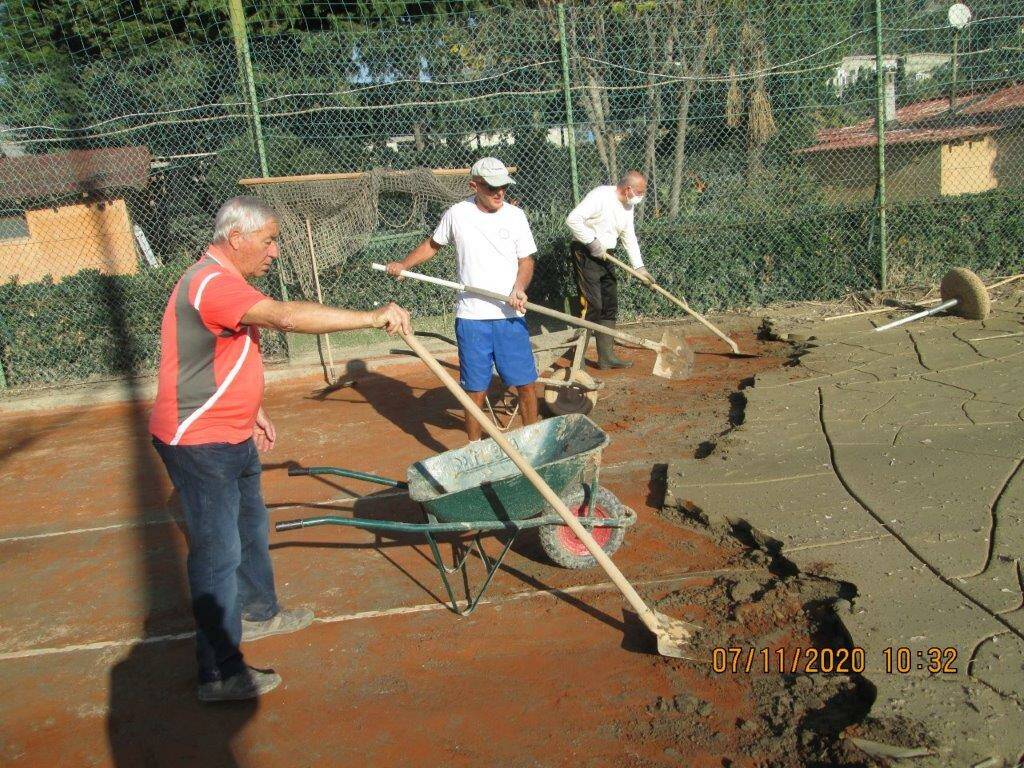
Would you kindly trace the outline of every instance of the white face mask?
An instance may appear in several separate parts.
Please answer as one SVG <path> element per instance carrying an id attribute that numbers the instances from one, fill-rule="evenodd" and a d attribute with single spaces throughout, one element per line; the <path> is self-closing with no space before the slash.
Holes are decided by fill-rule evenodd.
<path id="1" fill-rule="evenodd" d="M 638 196 L 633 196 L 629 198 L 628 203 L 629 207 L 633 207 L 639 204 L 644 200 L 644 195 Z"/>

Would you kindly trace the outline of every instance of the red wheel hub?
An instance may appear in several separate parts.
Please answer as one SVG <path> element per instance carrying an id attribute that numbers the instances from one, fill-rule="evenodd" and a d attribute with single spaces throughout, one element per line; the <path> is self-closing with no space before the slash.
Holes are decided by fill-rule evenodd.
<path id="1" fill-rule="evenodd" d="M 564 550 L 575 556 L 582 556 L 590 554 L 583 542 L 575 535 L 569 527 L 564 525 L 557 528 L 557 540 Z M 597 543 L 602 549 L 612 536 L 612 529 L 608 527 L 596 527 L 588 529 Z M 611 517 L 600 505 L 595 503 L 590 510 L 590 516 L 594 518 L 607 519 Z M 577 517 L 584 517 L 587 511 L 585 501 L 575 508 L 569 510 Z"/>

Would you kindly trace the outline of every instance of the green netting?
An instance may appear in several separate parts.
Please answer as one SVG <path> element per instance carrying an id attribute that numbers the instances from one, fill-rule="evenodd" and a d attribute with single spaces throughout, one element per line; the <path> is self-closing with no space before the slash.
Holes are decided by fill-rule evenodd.
<path id="1" fill-rule="evenodd" d="M 301 177 L 281 177 L 244 183 L 275 208 L 280 218 L 280 264 L 286 278 L 297 282 L 305 298 L 316 301 L 322 298 L 321 281 L 334 281 L 343 273 L 350 257 L 365 250 L 373 237 L 379 242 L 403 242 L 408 246 L 411 235 L 418 235 L 433 227 L 445 209 L 468 194 L 468 174 L 465 169 L 449 173 L 425 168 L 401 170 L 378 169 L 348 174 L 324 174 L 317 178 Z M 369 279 L 369 274 L 355 275 L 356 279 Z"/>
<path id="2" fill-rule="evenodd" d="M 245 177 L 367 173 L 352 181 L 263 190 L 282 210 L 287 257 L 261 287 L 272 295 L 311 296 L 308 217 L 324 301 L 361 308 L 398 298 L 421 319 L 450 313 L 451 296 L 442 290 L 384 281 L 366 264 L 400 257 L 430 230 L 457 185 L 425 195 L 431 177 L 390 172 L 465 167 L 487 154 L 517 167 L 515 196 L 529 217 L 541 250 L 531 296 L 560 308 L 573 297 L 564 218 L 576 196 L 635 167 L 649 175 L 649 193 L 636 215 L 641 247 L 652 274 L 700 310 L 760 306 L 780 300 L 832 300 L 880 285 L 883 273 L 892 287 L 935 283 L 948 267 L 963 264 L 986 276 L 1022 271 L 1020 204 L 1024 195 L 1024 55 L 1021 8 L 1005 0 L 972 1 L 973 19 L 959 32 L 946 19 L 947 4 L 922 0 L 883 0 L 879 29 L 873 4 L 862 0 L 581 2 L 562 5 L 523 2 L 355 3 L 242 0 L 243 24 L 231 25 L 231 1 L 13 0 L 0 6 L 0 368 L 8 389 L 153 370 L 159 323 L 170 285 L 207 242 L 214 212 Z M 625 318 L 673 316 L 678 310 L 639 286 L 626 283 L 619 302 Z M 879 215 L 880 157 L 875 118 L 881 108 L 885 121 L 885 227 Z M 443 253 L 426 270 L 450 277 L 453 259 Z M 284 357 L 287 346 L 268 334 L 268 354 Z M 387 189 L 392 179 L 418 183 Z"/>

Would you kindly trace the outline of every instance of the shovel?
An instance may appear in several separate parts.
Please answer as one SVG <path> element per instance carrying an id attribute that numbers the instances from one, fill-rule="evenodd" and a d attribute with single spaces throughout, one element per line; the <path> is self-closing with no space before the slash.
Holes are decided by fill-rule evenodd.
<path id="1" fill-rule="evenodd" d="M 645 339 L 536 304 L 527 301 L 524 306 L 531 311 L 557 319 L 568 324 L 585 328 L 597 333 L 602 333 L 631 344 L 643 347 L 656 352 L 657 356 L 652 372 L 656 376 L 669 379 L 684 379 L 689 377 L 692 371 L 694 358 L 693 353 L 680 331 L 669 330 L 664 332 L 661 344 Z M 482 296 L 507 303 L 508 296 L 500 293 L 414 272 L 403 270 L 400 276 Z M 374 270 L 386 272 L 386 267 L 378 262 L 371 265 Z"/>
<path id="2" fill-rule="evenodd" d="M 749 357 L 754 357 L 754 355 L 745 355 L 741 353 L 736 343 L 728 336 L 700 314 L 694 310 L 683 300 L 673 295 L 655 282 L 644 279 L 638 271 L 607 253 L 605 253 L 604 258 L 643 282 L 652 290 L 668 299 L 681 308 L 687 313 L 710 330 L 729 345 L 732 356 Z"/>
<path id="3" fill-rule="evenodd" d="M 402 337 L 408 345 L 441 381 L 466 410 L 467 415 L 473 418 L 510 459 L 583 544 L 621 592 L 649 630 L 656 636 L 659 655 L 676 658 L 689 658 L 686 649 L 692 636 L 699 626 L 655 611 L 648 606 L 613 562 L 553 490 L 450 375 L 412 333 L 403 333 Z"/>

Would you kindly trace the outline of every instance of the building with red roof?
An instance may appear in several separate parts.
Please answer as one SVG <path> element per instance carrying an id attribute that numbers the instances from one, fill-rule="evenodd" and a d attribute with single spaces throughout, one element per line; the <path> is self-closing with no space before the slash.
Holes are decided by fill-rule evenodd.
<path id="1" fill-rule="evenodd" d="M 978 193 L 1024 182 L 1024 85 L 1015 85 L 993 92 L 958 95 L 953 106 L 948 98 L 931 99 L 906 105 L 896 110 L 885 126 L 887 196 L 894 201 Z M 818 130 L 816 144 L 796 150 L 828 191 L 830 197 L 849 203 L 870 201 L 876 191 L 878 138 L 875 119 L 868 119 L 853 125 Z"/>
<path id="2" fill-rule="evenodd" d="M 124 196 L 128 190 L 143 190 L 148 185 L 151 157 L 148 148 L 135 146 L 32 155 L 20 153 L 0 158 L 0 280 L 15 279 L 23 283 L 39 281 L 48 275 L 57 280 L 86 269 L 94 269 L 106 274 L 133 274 L 139 269 L 138 244 Z"/>

